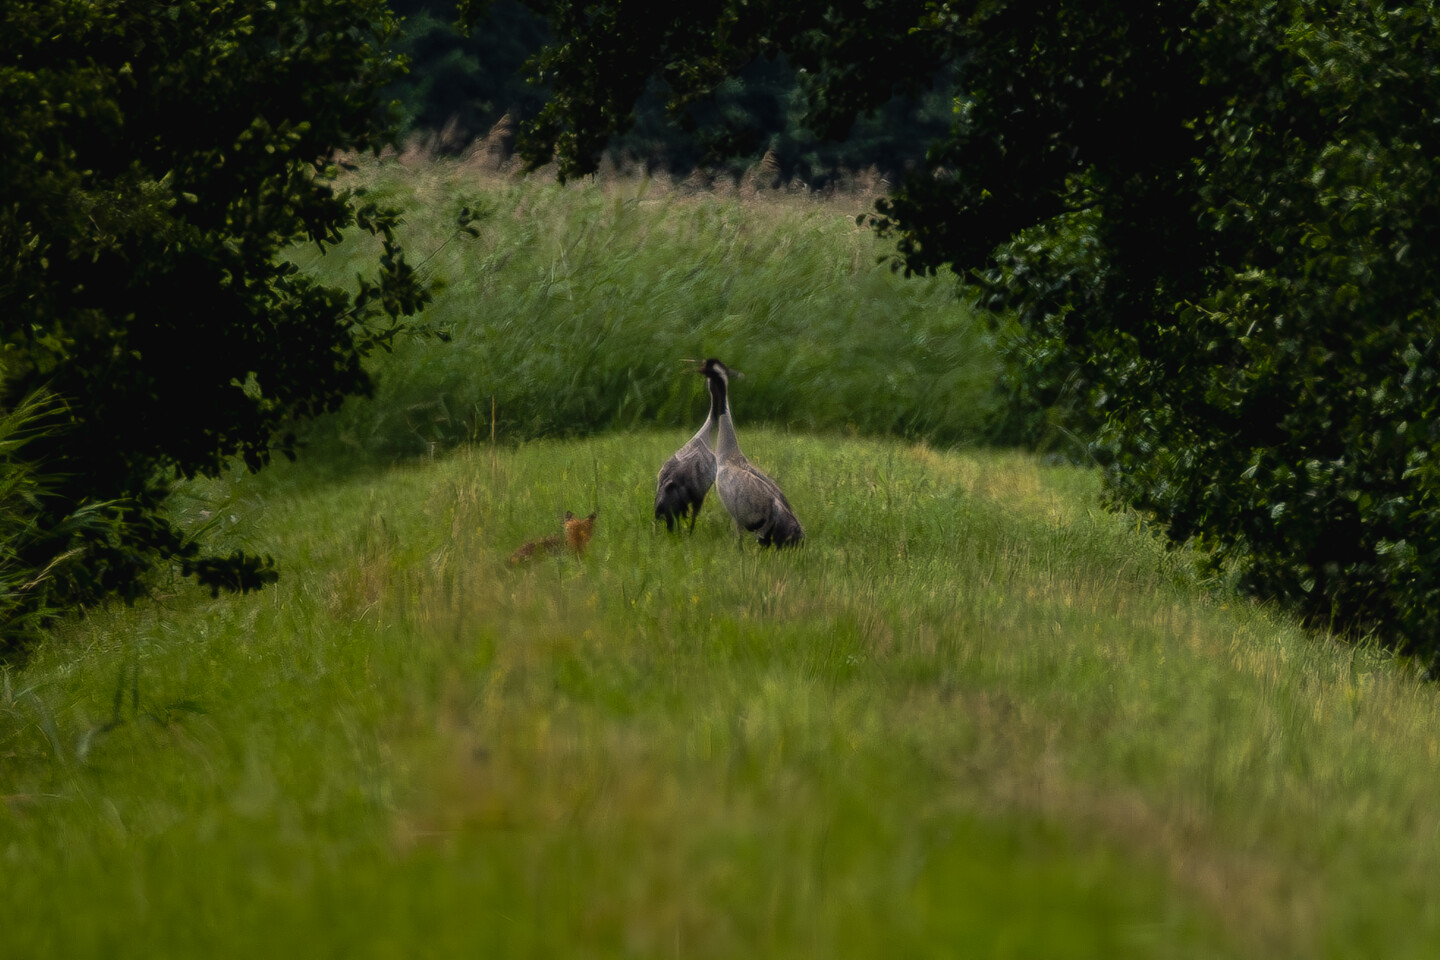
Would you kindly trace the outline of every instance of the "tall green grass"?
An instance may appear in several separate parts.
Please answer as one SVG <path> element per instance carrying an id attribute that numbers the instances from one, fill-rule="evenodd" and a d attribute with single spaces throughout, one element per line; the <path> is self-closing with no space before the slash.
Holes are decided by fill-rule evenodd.
<path id="1" fill-rule="evenodd" d="M 218 602 L 183 588 L 152 606 L 98 613 L 0 687 L 0 843 L 8 877 L 0 917 L 6 951 L 16 956 L 287 955 L 581 957 L 889 956 L 1198 957 L 1430 956 L 1440 928 L 1429 892 L 1440 861 L 1435 691 L 1360 648 L 1331 646 L 1251 606 L 1231 606 L 1125 518 L 1094 510 L 1095 476 L 1022 457 L 757 429 L 740 424 L 746 453 L 780 479 L 809 533 L 805 549 L 783 553 L 738 548 L 719 504 L 708 503 L 693 536 L 667 536 L 649 517 L 655 470 L 689 429 L 490 448 L 320 486 L 294 468 L 195 491 L 193 523 L 223 517 L 235 542 L 272 548 L 287 577 L 263 595 Z M 512 568 L 505 559 L 518 543 L 557 528 L 561 510 L 599 507 L 600 523 L 588 554 Z"/>
<path id="2" fill-rule="evenodd" d="M 46 500 L 52 498 L 61 471 L 53 464 L 34 463 L 27 449 L 36 438 L 65 427 L 63 402 L 42 389 L 26 397 L 0 417 L 0 659 L 21 657 L 32 644 L 44 641 L 47 628 L 65 615 L 64 605 L 55 598 L 66 593 L 66 585 L 89 579 L 87 544 L 106 541 L 113 533 L 115 503 L 83 503 L 69 515 L 47 525 L 38 522 Z"/>
<path id="3" fill-rule="evenodd" d="M 862 194 L 816 199 L 763 191 L 695 192 L 657 180 L 613 180 L 569 185 L 503 176 L 482 165 L 457 161 L 366 164 L 351 182 L 408 211 L 404 238 L 410 255 L 439 286 L 424 323 L 437 336 L 409 340 L 373 364 L 381 383 L 377 402 L 355 402 L 311 433 L 312 443 L 388 462 L 496 434 L 507 441 L 588 434 L 607 429 L 699 423 L 707 403 L 700 377 L 685 375 L 681 359 L 716 355 L 748 375 L 745 414 L 751 421 L 782 423 L 797 429 L 845 429 L 953 444 L 982 434 L 996 365 L 982 324 L 958 298 L 953 276 L 907 281 L 878 260 L 888 249 L 854 221 L 872 202 Z M 342 283 L 373 250 L 361 239 L 323 257 L 302 249 L 296 259 L 319 275 Z M 480 213 L 477 239 L 455 235 L 455 218 L 465 209 Z"/>

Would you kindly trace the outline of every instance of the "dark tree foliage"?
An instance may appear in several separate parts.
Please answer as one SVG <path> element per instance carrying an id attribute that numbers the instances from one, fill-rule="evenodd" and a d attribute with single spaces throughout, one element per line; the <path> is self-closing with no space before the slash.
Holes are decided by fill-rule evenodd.
<path id="1" fill-rule="evenodd" d="M 926 144 L 947 132 L 952 122 L 953 85 L 948 74 L 941 74 L 934 88 L 917 95 L 897 94 L 834 139 L 809 127 L 805 109 L 804 76 L 793 68 L 784 54 L 757 57 L 716 86 L 712 97 L 692 101 L 677 118 L 667 114 L 668 87 L 654 81 L 636 105 L 634 126 L 611 137 L 606 151 L 618 160 L 640 160 L 660 169 L 682 174 L 697 168 L 726 169 L 738 179 L 763 159 L 777 181 L 798 178 L 814 189 L 871 168 L 894 183 L 923 164 Z"/>
<path id="2" fill-rule="evenodd" d="M 922 163 L 926 144 L 949 129 L 954 89 L 947 76 L 925 96 L 895 96 L 837 140 L 835 130 L 817 131 L 806 126 L 803 107 L 806 79 L 775 49 L 738 67 L 707 96 L 670 112 L 665 108 L 673 92 L 659 74 L 651 78 L 633 107 L 633 122 L 606 139 L 605 152 L 622 166 L 634 163 L 683 175 L 696 168 L 729 168 L 738 175 L 768 154 L 780 178 L 798 177 L 814 188 L 871 166 L 894 181 Z M 409 132 L 443 132 L 436 142 L 441 150 L 461 150 L 507 115 L 511 122 L 531 123 L 548 103 L 550 88 L 538 75 L 527 79 L 521 65 L 541 54 L 551 38 L 541 5 L 512 0 L 492 0 L 476 11 L 465 31 L 454 30 L 454 0 L 394 0 L 392 7 L 403 17 L 400 47 L 410 62 L 412 70 L 389 89 L 401 102 Z"/>
<path id="3" fill-rule="evenodd" d="M 612 138 L 632 128 L 646 91 L 663 90 L 671 118 L 681 129 L 692 129 L 706 110 L 724 102 L 725 83 L 745 71 L 763 71 L 755 61 L 783 57 L 798 73 L 798 86 L 808 99 L 807 126 L 821 137 L 839 141 L 849 135 L 857 115 L 871 112 L 900 94 L 919 94 L 946 65 L 927 40 L 906 29 L 926 6 L 915 0 L 892 3 L 870 0 L 851 11 L 805 4 L 711 0 L 668 6 L 610 2 L 579 4 L 564 0 L 526 0 L 526 6 L 545 19 L 554 38 L 530 64 L 533 80 L 550 91 L 544 107 L 523 126 L 518 148 L 535 165 L 556 158 L 562 178 L 593 172 Z M 485 0 L 459 0 L 460 21 L 474 23 L 493 5 Z M 724 137 L 723 124 L 711 132 Z"/>
<path id="4" fill-rule="evenodd" d="M 522 65 L 550 39 L 543 20 L 530 13 L 518 0 L 499 0 L 488 7 L 483 18 L 465 35 L 454 28 L 454 0 L 393 0 L 391 6 L 403 19 L 400 46 L 411 69 L 388 89 L 401 103 L 406 126 L 412 130 L 448 130 L 456 144 L 465 144 L 487 133 L 506 113 L 515 119 L 533 116 L 544 105 L 545 90 L 526 83 L 521 73 Z"/>
<path id="5" fill-rule="evenodd" d="M 1440 32 L 1434 3 L 1390 5 L 1319 2 L 1078 2 L 827 3 L 712 0 L 661 17 L 618 2 L 542 2 L 557 38 L 538 63 L 554 94 L 524 143 L 536 161 L 557 153 L 566 176 L 589 170 L 610 132 L 624 127 L 647 78 L 663 76 L 682 109 L 755 55 L 783 50 L 806 73 L 814 123 L 831 129 L 954 63 L 964 96 L 949 132 L 930 146 L 927 169 L 881 205 L 872 222 L 896 238 L 905 270 L 954 266 L 1019 324 L 1007 383 L 1019 406 L 1011 428 L 1028 431 L 1057 402 L 1076 411 L 1067 425 L 1092 439 L 1114 499 L 1152 514 L 1176 541 L 1194 542 L 1253 591 L 1281 599 L 1322 625 L 1375 632 L 1403 649 L 1431 657 L 1440 651 L 1440 410 L 1440 302 L 1440 209 Z"/>
<path id="6" fill-rule="evenodd" d="M 392 127 L 377 93 L 403 66 L 384 50 L 394 32 L 393 18 L 380 0 L 220 0 L 204 3 L 121 0 L 4 2 L 0 6 L 0 389 L 6 410 L 40 387 L 64 401 L 63 414 L 25 448 L 50 479 L 36 529 L 62 531 L 76 512 L 104 507 L 107 534 L 90 538 L 81 557 L 48 574 L 61 584 L 51 597 L 72 606 L 139 594 L 156 563 L 173 559 L 207 585 L 247 591 L 275 577 L 269 561 L 240 553 L 214 558 L 175 528 L 162 511 L 170 478 L 217 474 L 232 460 L 257 470 L 277 451 L 291 457 L 295 448 L 286 423 L 336 408 L 345 397 L 372 389 L 361 358 L 389 342 L 428 296 L 392 239 L 396 216 L 335 185 L 337 151 L 379 147 Z M 287 263 L 282 252 L 299 241 L 329 247 L 351 226 L 376 235 L 382 251 L 375 270 L 349 290 L 323 287 Z M 33 538 L 37 564 L 55 552 L 43 535 Z"/>

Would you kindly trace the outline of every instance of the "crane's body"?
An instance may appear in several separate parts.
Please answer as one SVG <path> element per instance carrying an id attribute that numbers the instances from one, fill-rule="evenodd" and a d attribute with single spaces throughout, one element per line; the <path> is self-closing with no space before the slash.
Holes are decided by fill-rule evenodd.
<path id="1" fill-rule="evenodd" d="M 716 460 L 709 438 L 721 414 L 712 393 L 710 410 L 703 424 L 690 440 L 665 462 L 658 475 L 655 502 L 655 518 L 664 520 L 669 531 L 675 531 L 677 521 L 683 521 L 688 513 L 691 533 L 707 493 L 715 482 L 717 470 Z"/>
<path id="2" fill-rule="evenodd" d="M 774 481 L 748 461 L 738 444 L 728 401 L 728 384 L 731 371 L 719 360 L 709 359 L 702 365 L 712 396 L 712 410 L 719 408 L 717 441 L 715 451 L 716 472 L 714 481 L 718 497 L 736 524 L 737 534 L 747 531 L 755 534 L 761 546 L 783 547 L 797 545 L 805 539 L 803 529 L 783 493 Z"/>

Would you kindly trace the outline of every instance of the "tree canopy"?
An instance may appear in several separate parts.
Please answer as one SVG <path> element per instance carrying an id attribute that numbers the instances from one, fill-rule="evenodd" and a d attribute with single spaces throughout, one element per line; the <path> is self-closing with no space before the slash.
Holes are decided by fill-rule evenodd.
<path id="1" fill-rule="evenodd" d="M 994 0 L 821 3 L 714 0 L 674 7 L 669 15 L 614 1 L 535 0 L 555 35 L 534 66 L 553 94 L 520 143 L 535 163 L 556 158 L 565 177 L 591 170 L 608 136 L 627 125 L 649 78 L 662 77 L 680 111 L 756 56 L 785 55 L 803 71 L 814 125 L 839 132 L 857 115 L 953 66 L 961 92 L 949 131 L 930 145 L 925 168 L 876 210 L 870 221 L 898 241 L 899 264 L 911 272 L 952 266 L 1021 332 L 1009 342 L 1013 428 L 1023 433 L 1068 409 L 1064 426 L 1088 438 L 1115 500 L 1149 513 L 1176 539 L 1204 549 L 1215 567 L 1262 595 L 1281 598 L 1317 623 L 1367 632 L 1428 657 L 1440 650 L 1440 475 L 1435 380 L 1440 371 L 1436 178 L 1440 173 L 1440 35 L 1434 6 L 1204 0 L 1196 4 Z"/>
<path id="2" fill-rule="evenodd" d="M 633 107 L 633 122 L 606 139 L 603 151 L 623 169 L 635 165 L 685 175 L 698 168 L 742 175 L 761 159 L 781 177 L 819 187 L 868 169 L 896 181 L 923 159 L 925 145 L 949 127 L 953 87 L 947 71 L 932 90 L 892 97 L 873 116 L 859 118 L 846 138 L 830 139 L 804 123 L 804 77 L 784 55 L 756 56 L 737 68 L 705 97 L 671 113 L 665 108 L 671 92 L 661 75 L 651 76 Z M 503 128 L 530 121 L 545 108 L 552 88 L 539 76 L 526 77 L 521 65 L 541 52 L 552 38 L 546 19 L 519 0 L 491 0 L 473 12 L 468 31 L 454 30 L 455 0 L 392 0 L 392 6 L 403 18 L 400 48 L 411 62 L 411 71 L 390 88 L 402 104 L 408 132 L 426 134 L 439 150 L 461 150 L 504 120 Z"/>
<path id="3" fill-rule="evenodd" d="M 160 509 L 172 478 L 216 474 L 232 460 L 257 469 L 275 453 L 294 454 L 287 423 L 337 407 L 344 397 L 371 389 L 361 358 L 385 345 L 428 296 L 392 237 L 396 216 L 335 185 L 341 152 L 377 148 L 389 139 L 394 123 L 378 93 L 403 67 L 387 49 L 396 25 L 382 0 L 222 0 L 208 3 L 43 0 L 0 4 L 0 303 L 0 390 L 7 410 L 42 389 L 62 403 L 27 441 L 24 457 L 44 473 L 47 487 L 28 535 L 6 545 L 14 560 L 40 567 L 66 551 L 77 511 L 103 514 L 104 534 L 87 536 L 82 557 L 47 571 L 55 601 L 70 605 L 139 593 L 156 562 L 173 558 L 210 586 L 247 590 L 274 576 L 267 562 L 240 553 L 215 558 L 176 528 Z M 377 235 L 383 254 L 353 289 L 326 288 L 298 272 L 282 253 L 297 242 L 331 246 L 351 227 Z"/>

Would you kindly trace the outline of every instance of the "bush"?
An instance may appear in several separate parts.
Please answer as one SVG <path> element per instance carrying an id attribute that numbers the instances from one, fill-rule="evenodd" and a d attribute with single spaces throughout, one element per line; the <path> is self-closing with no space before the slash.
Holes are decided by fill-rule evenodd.
<path id="1" fill-rule="evenodd" d="M 381 147 L 392 129 L 377 93 L 402 67 L 386 50 L 396 25 L 381 0 L 140 4 L 44 2 L 0 6 L 0 112 L 5 118 L 6 149 L 0 151 L 0 358 L 5 366 L 1 408 L 43 387 L 65 398 L 65 429 L 35 434 L 27 457 L 65 469 L 49 475 L 48 496 L 34 500 L 34 523 L 64 540 L 70 519 L 104 501 L 108 535 L 90 544 L 85 567 L 62 581 L 74 606 L 144 593 L 149 571 L 174 559 L 208 585 L 250 589 L 275 573 L 251 556 L 208 557 L 163 515 L 169 477 L 219 474 L 233 460 L 255 469 L 295 448 L 287 426 L 372 389 L 361 360 L 389 343 L 427 296 L 392 237 L 397 216 L 336 187 L 336 151 Z M 278 254 L 299 242 L 326 249 L 352 226 L 381 238 L 357 285 L 325 287 L 302 275 Z"/>
<path id="2" fill-rule="evenodd" d="M 1031 433 L 1039 410 L 1092 435 L 1113 499 L 1158 517 L 1175 540 L 1195 542 L 1251 591 L 1282 600 L 1324 627 L 1377 633 L 1407 651 L 1433 658 L 1440 650 L 1440 490 L 1434 453 L 1440 430 L 1436 407 L 1440 254 L 1440 131 L 1420 106 L 1440 99 L 1440 32 L 1432 6 L 1228 3 L 1129 11 L 1118 5 L 1071 5 L 1045 22 L 979 17 L 970 26 L 977 47 L 966 77 L 975 98 L 952 140 L 931 155 L 955 173 L 899 199 L 890 211 L 911 266 L 990 264 L 976 275 L 1025 332 L 1009 351 L 1011 393 L 1027 403 L 1016 433 Z M 1075 394 L 1085 399 L 1074 418 L 1055 403 Z"/>

